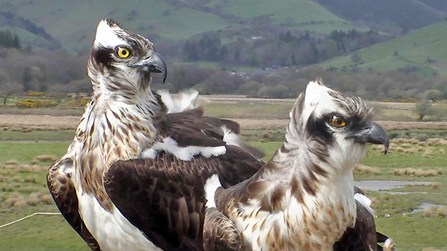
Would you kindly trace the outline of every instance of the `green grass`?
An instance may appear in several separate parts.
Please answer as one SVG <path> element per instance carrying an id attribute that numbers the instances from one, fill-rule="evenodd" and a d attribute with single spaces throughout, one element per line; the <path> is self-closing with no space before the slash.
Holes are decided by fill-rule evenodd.
<path id="1" fill-rule="evenodd" d="M 84 242 L 74 230 L 69 225 L 65 220 L 62 215 L 42 216 L 37 215 L 22 222 L 0 229 L 0 250 L 17 251 L 27 250 L 40 251 L 54 251 L 58 250 L 71 251 L 83 250 L 85 251 L 90 250 Z M 28 207 L 24 209 L 16 210 L 4 208 L 0 210 L 0 225 L 20 218 L 31 214 L 35 212 L 58 212 L 56 205 L 40 205 L 33 207 Z"/>
<path id="2" fill-rule="evenodd" d="M 0 163 L 5 163 L 9 160 L 15 160 L 21 163 L 26 163 L 31 161 L 34 156 L 42 155 L 43 154 L 54 155 L 58 157 L 62 157 L 65 154 L 70 143 L 68 142 L 0 142 L 0 152 L 3 154 L 0 154 Z"/>
<path id="3" fill-rule="evenodd" d="M 410 33 L 406 36 L 400 37 L 359 50 L 358 54 L 365 63 L 357 65 L 365 71 L 371 68 L 377 71 L 386 71 L 408 66 L 415 66 L 422 67 L 422 74 L 429 75 L 435 71 L 442 75 L 447 75 L 446 67 L 447 63 L 447 51 L 444 49 L 447 42 L 447 26 L 445 22 L 438 22 Z M 349 55 L 330 60 L 321 64 L 324 67 L 331 67 L 341 68 L 344 66 L 350 66 L 354 64 Z M 434 63 L 425 63 L 428 57 L 438 61 Z M 398 51 L 398 56 L 394 56 L 394 51 Z"/>
<path id="4" fill-rule="evenodd" d="M 69 130 L 47 131 L 32 131 L 28 132 L 14 131 L 9 130 L 5 131 L 0 131 L 0 141 L 68 141 L 66 142 L 73 140 L 74 135 L 75 131 L 73 130 Z"/>
<path id="5" fill-rule="evenodd" d="M 224 7 L 224 11 L 243 17 L 254 17 L 266 14 L 274 14 L 271 18 L 273 23 L 278 24 L 282 23 L 286 17 L 292 17 L 296 23 L 310 22 L 311 21 L 340 22 L 345 21 L 333 14 L 320 5 L 314 2 L 303 0 L 283 0 L 275 2 L 267 0 L 244 0 L 246 1 L 229 0 L 228 7 Z"/>
<path id="6" fill-rule="evenodd" d="M 418 251 L 426 247 L 435 247 L 439 250 L 445 250 L 447 247 L 445 240 L 441 236 L 447 236 L 447 229 L 445 226 L 445 219 L 439 218 L 423 218 L 419 212 L 418 214 L 400 215 L 388 218 L 376 218 L 377 228 L 378 231 L 386 232 L 388 235 L 393 237 L 393 239 L 397 245 L 397 250 L 414 251 Z M 420 245 L 422 241 L 424 244 Z"/>
<path id="7" fill-rule="evenodd" d="M 424 149 L 429 148 L 434 148 L 434 153 L 429 157 L 424 157 L 424 152 L 417 152 L 409 154 L 395 151 L 391 147 L 389 153 L 385 155 L 380 151 L 369 151 L 367 155 L 363 160 L 363 164 L 370 166 L 382 167 L 390 169 L 391 168 L 407 168 L 411 167 L 434 168 L 444 168 L 447 164 L 447 154 L 438 152 L 439 148 L 445 149 L 445 147 L 439 146 L 430 146 L 428 147 L 424 147 Z"/>
<path id="8" fill-rule="evenodd" d="M 279 1 L 257 0 L 250 0 L 242 1 L 232 0 L 227 2 L 227 6 L 222 9 L 226 12 L 231 13 L 237 16 L 252 18 L 268 14 L 272 14 L 270 17 L 272 24 L 279 25 L 287 23 L 289 28 L 294 29 L 313 31 L 319 33 L 324 33 L 328 34 L 334 30 L 341 30 L 346 31 L 354 28 L 360 31 L 366 31 L 370 29 L 366 27 L 354 26 L 352 23 L 341 18 L 332 13 L 316 2 L 304 0 L 283 0 Z M 212 2 L 207 5 L 212 6 L 217 3 Z M 293 23 L 287 22 L 287 20 L 292 21 L 293 19 Z M 252 7 L 256 5 L 256 9 Z"/>
<path id="9" fill-rule="evenodd" d="M 124 28 L 146 35 L 157 34 L 165 38 L 177 40 L 188 38 L 194 34 L 214 30 L 218 30 L 228 26 L 228 22 L 213 14 L 193 9 L 171 5 L 166 2 L 152 0 L 146 1 L 129 0 L 125 4 L 116 0 L 109 2 L 105 5 L 101 2 L 92 1 L 94 2 L 73 3 L 69 1 L 43 0 L 38 3 L 26 5 L 19 5 L 19 3 L 11 2 L 16 8 L 16 13 L 29 19 L 37 21 L 37 24 L 45 27 L 46 31 L 62 42 L 64 48 L 70 51 L 77 51 L 91 47 L 97 23 L 102 18 L 110 17 L 123 24 Z M 131 16 L 131 11 L 136 11 L 135 16 Z"/>

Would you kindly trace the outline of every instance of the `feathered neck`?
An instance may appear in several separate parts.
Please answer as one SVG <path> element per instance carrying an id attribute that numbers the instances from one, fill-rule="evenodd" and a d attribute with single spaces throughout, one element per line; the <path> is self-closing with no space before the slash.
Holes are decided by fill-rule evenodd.
<path id="1" fill-rule="evenodd" d="M 120 94 L 98 93 L 93 94 L 90 102 L 87 106 L 84 114 L 78 127 L 78 131 L 76 139 L 80 141 L 85 141 L 85 144 L 92 149 L 96 147 L 103 147 L 108 144 L 119 145 L 123 148 L 134 149 L 136 143 L 143 144 L 141 147 L 150 147 L 153 142 L 158 139 L 158 132 L 156 126 L 159 122 L 164 120 L 167 110 L 159 95 L 150 91 L 135 95 L 132 99 Z M 145 149 L 138 149 L 139 152 Z"/>
<path id="2" fill-rule="evenodd" d="M 78 127 L 75 138 L 70 148 L 75 154 L 74 158 L 78 163 L 77 173 L 76 177 L 81 185 L 83 191 L 94 194 L 102 206 L 108 210 L 112 210 L 113 206 L 104 189 L 102 176 L 115 161 L 136 158 L 145 150 L 149 148 L 161 138 L 160 131 L 158 125 L 162 123 L 167 110 L 159 95 L 151 92 L 146 92 L 144 96 L 140 94 L 129 100 L 125 96 L 119 95 L 110 95 L 106 93 L 95 93 L 92 97 L 91 101 L 88 105 Z"/>

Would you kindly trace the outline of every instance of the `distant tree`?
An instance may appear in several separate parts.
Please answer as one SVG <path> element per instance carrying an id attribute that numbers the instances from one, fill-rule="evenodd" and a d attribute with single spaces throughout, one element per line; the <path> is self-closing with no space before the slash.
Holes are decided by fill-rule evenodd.
<path id="1" fill-rule="evenodd" d="M 355 63 L 360 63 L 362 60 L 361 56 L 357 54 L 359 53 L 355 52 L 351 54 L 351 60 Z"/>
<path id="2" fill-rule="evenodd" d="M 334 30 L 330 33 L 329 38 L 331 39 L 337 42 L 337 43 L 341 43 L 343 39 L 346 35 L 346 33 L 342 31 Z"/>
<path id="3" fill-rule="evenodd" d="M 435 106 L 434 105 L 431 109 L 430 116 L 432 120 L 438 121 L 445 120 L 447 116 L 447 109 L 443 107 Z"/>
<path id="4" fill-rule="evenodd" d="M 257 94 L 258 90 L 262 87 L 262 84 L 256 81 L 250 81 L 246 83 L 239 87 L 239 93 L 244 94 L 248 94 L 253 91 L 255 91 Z"/>
<path id="5" fill-rule="evenodd" d="M 219 61 L 224 59 L 227 54 L 228 54 L 228 50 L 226 46 L 224 46 L 226 45 L 222 46 L 219 52 L 217 60 Z"/>
<path id="6" fill-rule="evenodd" d="M 44 79 L 44 74 L 40 68 L 36 66 L 29 66 L 25 68 L 23 76 L 23 85 L 24 91 L 32 90 L 37 91 L 45 91 L 47 87 L 45 86 Z"/>
<path id="7" fill-rule="evenodd" d="M 297 64 L 294 52 L 291 57 L 291 65 L 296 65 Z"/>
<path id="8" fill-rule="evenodd" d="M 3 106 L 6 106 L 7 99 L 12 95 L 21 91 L 22 90 L 21 86 L 13 81 L 4 70 L 5 69 L 0 69 L 0 94 L 3 99 Z"/>
<path id="9" fill-rule="evenodd" d="M 292 41 L 293 39 L 290 31 L 287 31 L 285 35 L 284 34 L 284 39 L 283 41 L 287 43 L 293 42 Z"/>
<path id="10" fill-rule="evenodd" d="M 183 57 L 185 61 L 196 61 L 200 59 L 199 54 L 199 50 L 197 44 L 188 40 L 187 40 L 184 45 L 182 49 L 182 51 Z"/>
<path id="11" fill-rule="evenodd" d="M 399 56 L 399 53 L 397 49 L 394 53 L 395 58 L 397 56 Z"/>
<path id="12" fill-rule="evenodd" d="M 237 63 L 238 62 L 240 57 L 240 52 L 238 47 L 234 55 L 234 59 Z"/>
<path id="13" fill-rule="evenodd" d="M 312 39 L 309 44 L 312 51 L 312 53 L 315 59 L 315 61 L 311 63 L 315 63 L 318 62 L 319 58 L 319 52 L 317 48 L 314 40 Z"/>
<path id="14" fill-rule="evenodd" d="M 326 49 L 322 49 L 320 53 L 320 58 L 321 60 L 325 60 L 329 58 L 327 57 L 329 57 L 327 52 Z"/>
<path id="15" fill-rule="evenodd" d="M 444 93 L 439 90 L 435 89 L 433 89 L 425 91 L 424 95 L 424 99 L 426 100 L 437 101 L 443 99 L 444 95 Z"/>
<path id="16" fill-rule="evenodd" d="M 349 38 L 353 39 L 357 37 L 357 32 L 355 28 L 351 29 L 353 30 L 348 30 L 347 35 Z"/>
<path id="17" fill-rule="evenodd" d="M 259 66 L 259 62 L 257 58 L 257 55 L 256 54 L 252 54 L 250 60 L 250 65 L 255 67 Z"/>
<path id="18" fill-rule="evenodd" d="M 327 53 L 331 56 L 337 54 L 338 50 L 338 46 L 336 41 L 332 39 L 327 39 L 324 43 L 324 47 Z"/>
<path id="19" fill-rule="evenodd" d="M 211 77 L 217 70 L 212 69 L 208 68 L 203 68 L 191 65 L 176 65 L 169 67 L 172 73 L 168 77 L 169 82 L 173 84 L 176 90 L 180 90 L 190 88 L 195 85 L 204 81 Z"/>
<path id="20" fill-rule="evenodd" d="M 306 33 L 303 37 L 302 39 L 308 41 L 310 40 L 310 36 L 309 32 L 306 32 Z"/>
<path id="21" fill-rule="evenodd" d="M 12 47 L 20 49 L 21 47 L 19 38 L 15 33 L 12 43 Z"/>
<path id="22" fill-rule="evenodd" d="M 258 97 L 277 98 L 285 98 L 289 96 L 289 90 L 287 86 L 281 85 L 277 85 L 275 86 L 270 86 L 262 87 L 258 92 Z"/>
<path id="23" fill-rule="evenodd" d="M 8 30 L 4 31 L 0 31 L 0 46 L 8 48 L 20 48 L 20 41 L 17 35 L 14 35 Z"/>
<path id="24" fill-rule="evenodd" d="M 231 76 L 228 72 L 219 70 L 217 70 L 212 76 L 201 83 L 200 87 L 206 86 L 206 90 L 207 92 L 212 94 L 223 93 L 235 93 L 237 89 Z"/>
<path id="25" fill-rule="evenodd" d="M 423 101 L 418 102 L 415 107 L 415 111 L 418 115 L 419 116 L 419 120 L 422 121 L 424 117 L 431 114 L 432 110 L 432 104 L 430 101 L 426 100 L 421 100 Z"/>

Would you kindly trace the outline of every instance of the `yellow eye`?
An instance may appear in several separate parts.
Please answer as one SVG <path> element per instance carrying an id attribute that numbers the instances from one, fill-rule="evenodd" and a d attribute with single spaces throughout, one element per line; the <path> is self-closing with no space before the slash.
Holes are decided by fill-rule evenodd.
<path id="1" fill-rule="evenodd" d="M 333 125 L 337 127 L 344 127 L 346 125 L 346 121 L 343 119 L 337 116 L 332 116 L 331 121 L 332 125 Z"/>
<path id="2" fill-rule="evenodd" d="M 117 47 L 116 52 L 117 56 L 121 58 L 126 58 L 130 56 L 130 50 L 124 47 Z"/>

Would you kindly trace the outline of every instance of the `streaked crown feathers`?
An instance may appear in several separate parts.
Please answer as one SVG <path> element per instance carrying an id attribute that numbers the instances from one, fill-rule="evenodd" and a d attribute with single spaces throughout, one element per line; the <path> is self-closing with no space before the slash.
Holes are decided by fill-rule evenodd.
<path id="1" fill-rule="evenodd" d="M 302 121 L 304 125 L 306 124 L 311 115 L 315 118 L 319 117 L 325 114 L 328 114 L 332 112 L 336 112 L 345 116 L 358 116 L 369 120 L 373 114 L 373 109 L 369 108 L 366 103 L 362 98 L 354 96 L 348 96 L 333 90 L 324 85 L 321 78 L 317 78 L 315 81 L 311 81 L 307 86 L 305 92 L 299 96 L 295 103 L 294 109 L 291 111 L 290 116 L 292 120 L 296 116 Z"/>

